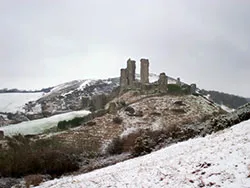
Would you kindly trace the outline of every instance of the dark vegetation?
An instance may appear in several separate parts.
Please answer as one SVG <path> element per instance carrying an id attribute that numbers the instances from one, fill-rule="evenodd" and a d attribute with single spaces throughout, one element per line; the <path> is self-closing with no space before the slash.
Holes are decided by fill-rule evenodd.
<path id="1" fill-rule="evenodd" d="M 169 84 L 167 85 L 168 91 L 168 93 L 172 94 L 176 94 L 181 92 L 182 90 L 180 86 L 176 84 Z"/>
<path id="2" fill-rule="evenodd" d="M 21 135 L 16 135 L 12 137 L 6 137 L 7 142 L 7 146 L 2 146 L 0 149 L 0 177 L 20 177 L 31 174 L 48 174 L 53 177 L 57 177 L 63 174 L 74 171 L 78 170 L 81 159 L 79 156 L 84 155 L 85 158 L 91 158 L 95 157 L 96 148 L 100 147 L 94 143 L 90 146 L 84 145 L 84 142 L 79 141 L 74 144 L 68 144 L 59 140 L 54 138 L 44 139 L 40 139 L 35 141 Z"/>
<path id="3" fill-rule="evenodd" d="M 47 93 L 51 91 L 53 88 L 54 87 L 47 87 L 49 88 L 45 88 L 38 90 L 20 90 L 15 88 L 11 89 L 6 88 L 2 89 L 0 89 L 0 93 L 34 93 L 43 92 Z"/>
<path id="4" fill-rule="evenodd" d="M 215 91 L 211 91 L 201 90 L 201 93 L 205 95 L 207 95 L 209 94 L 212 100 L 217 103 L 219 104 L 223 104 L 231 108 L 233 108 L 235 109 L 247 103 L 248 101 L 247 99 L 239 96 L 234 95 L 221 92 Z"/>
<path id="5" fill-rule="evenodd" d="M 153 131 L 149 129 L 143 130 L 145 129 L 141 129 L 137 131 L 123 137 L 117 137 L 112 140 L 107 149 L 107 153 L 111 155 L 119 154 L 129 152 L 135 157 L 142 155 L 148 154 L 154 150 L 159 149 L 167 144 L 171 142 L 171 143 L 184 140 L 190 138 L 192 138 L 198 134 L 193 130 L 188 128 L 184 129 L 178 126 L 172 126 L 164 129 L 158 130 Z"/>
<path id="6" fill-rule="evenodd" d="M 62 130 L 66 130 L 66 129 L 75 127 L 79 126 L 83 123 L 89 120 L 86 120 L 89 118 L 86 118 L 90 116 L 86 116 L 84 117 L 76 117 L 71 120 L 65 120 L 58 122 L 58 126 L 57 124 L 58 129 Z"/>
<path id="7" fill-rule="evenodd" d="M 115 117 L 114 119 L 113 117 L 113 122 L 117 124 L 121 124 L 123 120 L 121 117 Z"/>
<path id="8" fill-rule="evenodd" d="M 114 138 L 112 142 L 109 145 L 107 149 L 107 153 L 111 155 L 124 153 L 129 152 L 134 156 L 138 156 L 146 154 L 161 148 L 170 144 L 180 142 L 198 136 L 204 136 L 208 134 L 219 131 L 232 126 L 239 123 L 250 119 L 250 103 L 249 103 L 239 108 L 231 114 L 224 114 L 220 115 L 215 118 L 204 116 L 203 120 L 201 121 L 205 121 L 196 125 L 189 124 L 185 124 L 181 126 L 174 125 L 172 126 L 165 126 L 165 128 L 160 130 L 153 131 L 149 129 L 143 130 L 139 130 L 126 136 L 122 137 L 118 137 Z"/>
<path id="9" fill-rule="evenodd" d="M 65 130 L 71 128 L 77 127 L 85 124 L 89 124 L 87 123 L 97 117 L 100 117 L 106 114 L 108 112 L 105 110 L 98 110 L 98 111 L 91 113 L 83 117 L 76 117 L 71 120 L 66 120 L 58 122 L 57 128 L 60 130 Z"/>
<path id="10" fill-rule="evenodd" d="M 168 94 L 179 95 L 185 95 L 190 93 L 190 88 L 191 90 L 190 86 L 186 85 L 180 86 L 176 84 L 169 84 L 167 85 L 168 93 Z"/>

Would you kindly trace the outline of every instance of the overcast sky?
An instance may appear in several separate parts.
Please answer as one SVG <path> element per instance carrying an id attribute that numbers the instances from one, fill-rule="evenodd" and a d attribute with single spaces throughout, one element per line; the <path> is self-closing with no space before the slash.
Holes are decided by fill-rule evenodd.
<path id="1" fill-rule="evenodd" d="M 120 68 L 125 67 L 128 57 L 137 61 L 137 72 L 139 72 L 139 58 L 150 58 L 150 72 L 158 74 L 164 72 L 173 77 L 179 77 L 187 83 L 196 83 L 201 88 L 217 90 L 250 97 L 250 85 L 249 81 L 250 69 L 250 2 L 246 0 L 62 0 L 58 1 L 46 0 L 0 0 L 0 88 L 6 87 L 10 88 L 15 87 L 23 89 L 36 89 L 55 85 L 76 79 L 97 78 L 104 78 L 119 76 Z"/>

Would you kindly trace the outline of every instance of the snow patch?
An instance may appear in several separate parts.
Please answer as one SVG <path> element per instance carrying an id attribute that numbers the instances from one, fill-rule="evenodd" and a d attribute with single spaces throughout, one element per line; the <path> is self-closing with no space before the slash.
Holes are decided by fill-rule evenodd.
<path id="1" fill-rule="evenodd" d="M 183 187 L 187 188 L 200 187 L 223 187 L 227 188 L 250 187 L 250 178 L 247 178 L 250 172 L 247 168 L 250 163 L 250 120 L 241 123 L 229 129 L 201 138 L 190 139 L 190 140 L 170 146 L 156 152 L 137 158 L 122 162 L 115 165 L 77 176 L 65 177 L 46 182 L 39 186 L 41 188 L 59 188 L 102 187 L 163 187 L 176 188 Z"/>
<path id="2" fill-rule="evenodd" d="M 94 81 L 92 80 L 86 80 L 79 86 L 78 90 L 84 90 L 84 88 L 88 85 L 89 85 Z"/>
<path id="3" fill-rule="evenodd" d="M 138 129 L 139 128 L 131 127 L 129 128 L 128 128 L 122 132 L 123 133 L 119 136 L 122 137 L 120 138 L 125 137 L 137 131 Z"/>
<path id="4" fill-rule="evenodd" d="M 33 101 L 37 100 L 43 96 L 43 93 L 41 92 L 39 93 L 6 93 L 0 94 L 0 112 L 5 112 L 16 113 L 17 111 L 21 112 L 25 112 L 25 110 L 23 109 L 26 103 L 30 102 L 28 101 Z"/>
<path id="5" fill-rule="evenodd" d="M 222 105 L 219 106 L 225 111 L 230 113 L 235 111 L 235 109 L 232 109 L 222 104 Z"/>
<path id="6" fill-rule="evenodd" d="M 75 91 L 73 90 L 70 91 L 66 93 L 64 93 L 60 96 L 64 96 L 63 97 L 67 95 L 71 94 Z"/>
<path id="7" fill-rule="evenodd" d="M 38 134 L 42 133 L 46 130 L 51 128 L 56 127 L 59 121 L 68 120 L 70 120 L 76 117 L 80 117 L 88 115 L 91 112 L 83 110 L 81 111 L 76 111 L 62 114 L 56 115 L 46 118 L 35 120 L 24 122 L 17 124 L 10 125 L 6 126 L 0 128 L 0 130 L 4 131 L 5 136 L 9 136 L 20 133 L 21 134 L 25 135 L 30 134 Z"/>

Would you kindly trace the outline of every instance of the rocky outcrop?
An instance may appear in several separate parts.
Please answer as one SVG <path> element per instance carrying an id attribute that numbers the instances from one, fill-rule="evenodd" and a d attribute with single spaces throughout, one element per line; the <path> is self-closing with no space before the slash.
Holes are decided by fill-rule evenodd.
<path id="1" fill-rule="evenodd" d="M 91 101 L 90 108 L 91 111 L 95 111 L 97 110 L 104 109 L 106 104 L 107 104 L 108 100 L 106 95 L 103 94 L 99 95 L 93 96 Z"/>
<path id="2" fill-rule="evenodd" d="M 7 118 L 13 122 L 11 123 L 19 123 L 25 121 L 29 121 L 29 120 L 26 115 L 27 114 L 25 114 L 21 112 L 18 112 L 14 114 L 10 113 L 8 113 Z"/>
<path id="3" fill-rule="evenodd" d="M 118 107 L 116 103 L 115 102 L 111 102 L 110 104 L 109 102 L 108 113 L 112 114 L 116 114 L 118 109 Z"/>
<path id="4" fill-rule="evenodd" d="M 148 84 L 149 82 L 149 60 L 147 59 L 142 59 L 140 60 L 141 64 L 141 73 L 140 71 L 141 83 L 144 84 Z"/>

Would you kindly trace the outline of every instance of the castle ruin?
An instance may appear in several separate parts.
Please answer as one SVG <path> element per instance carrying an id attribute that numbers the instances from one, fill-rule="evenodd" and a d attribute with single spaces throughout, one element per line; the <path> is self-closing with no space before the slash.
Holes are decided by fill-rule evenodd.
<path id="1" fill-rule="evenodd" d="M 153 83 L 149 83 L 149 60 L 147 59 L 142 58 L 140 61 L 140 81 L 136 80 L 136 61 L 134 60 L 128 59 L 127 62 L 127 67 L 120 70 L 120 91 L 124 91 L 126 89 L 140 89 L 143 91 L 157 91 L 161 93 L 166 93 L 168 90 L 168 77 L 165 73 L 161 73 L 157 82 Z M 186 89 L 188 86 L 189 90 L 188 93 L 195 93 L 196 87 L 195 83 L 190 86 L 181 82 L 180 78 L 177 78 L 176 82 L 175 84 L 181 87 L 185 85 Z"/>
<path id="2" fill-rule="evenodd" d="M 166 92 L 167 90 L 168 79 L 165 73 L 161 75 L 158 82 L 160 84 L 154 85 L 149 83 L 149 60 L 147 59 L 142 58 L 140 61 L 141 64 L 140 69 L 140 81 L 137 81 L 136 78 L 136 61 L 129 59 L 127 61 L 127 67 L 120 70 L 120 83 L 121 91 L 128 88 L 133 89 L 139 88 L 145 90 L 149 90 L 153 88 L 153 86 L 160 86 L 162 92 Z"/>
<path id="3" fill-rule="evenodd" d="M 141 72 L 140 70 L 141 82 L 143 84 L 148 84 L 149 82 L 149 60 L 147 59 L 142 59 L 140 60 L 141 64 Z"/>

